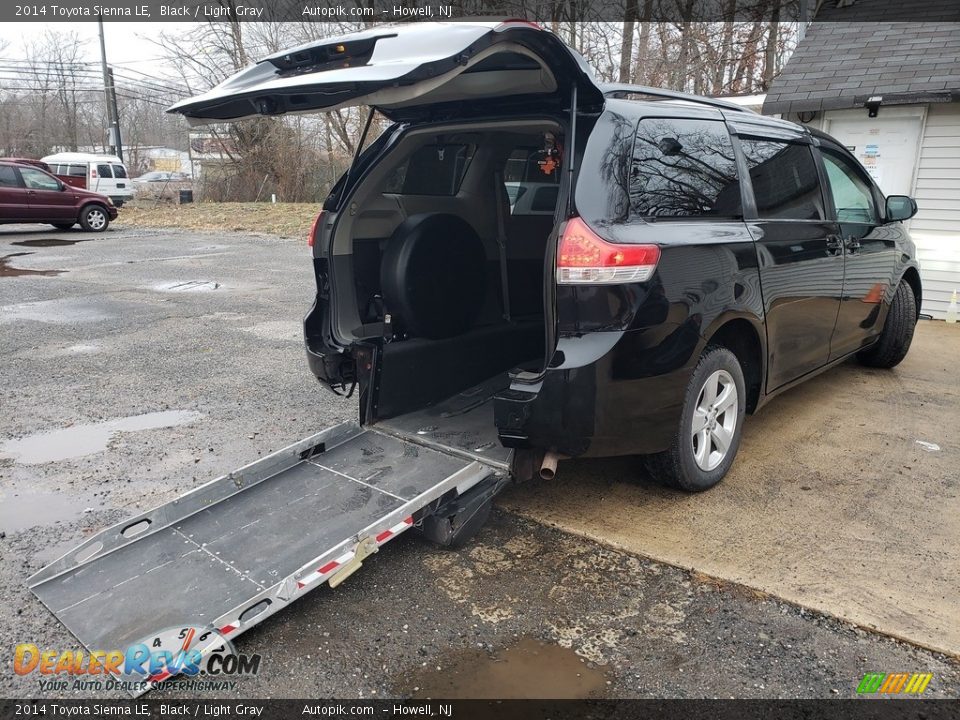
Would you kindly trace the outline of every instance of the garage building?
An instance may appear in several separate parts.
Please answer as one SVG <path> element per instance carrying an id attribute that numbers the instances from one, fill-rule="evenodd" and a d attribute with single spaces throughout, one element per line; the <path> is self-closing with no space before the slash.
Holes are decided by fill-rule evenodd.
<path id="1" fill-rule="evenodd" d="M 867 168 L 886 194 L 906 194 L 915 197 L 920 210 L 909 226 L 918 249 L 924 293 L 922 312 L 943 319 L 952 291 L 960 289 L 960 23 L 850 22 L 818 22 L 810 24 L 780 76 L 774 81 L 763 104 L 763 113 L 776 115 L 826 131 L 845 144 Z"/>

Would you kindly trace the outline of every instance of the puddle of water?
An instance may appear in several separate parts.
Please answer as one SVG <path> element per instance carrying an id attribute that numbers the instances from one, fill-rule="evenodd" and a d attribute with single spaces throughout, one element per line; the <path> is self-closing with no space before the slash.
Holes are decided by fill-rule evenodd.
<path id="1" fill-rule="evenodd" d="M 38 464 L 58 461 L 90 455 L 106 450 L 110 441 L 116 433 L 165 428 L 191 423 L 202 417 L 201 412 L 174 410 L 150 413 L 91 424 L 78 425 L 58 430 L 36 434 L 23 438 L 6 441 L 0 448 L 3 457 L 11 457 L 21 464 Z"/>
<path id="2" fill-rule="evenodd" d="M 181 281 L 159 284 L 152 289 L 163 292 L 207 292 L 216 290 L 221 287 L 219 283 L 211 281 L 192 280 L 194 281 Z"/>
<path id="3" fill-rule="evenodd" d="M 68 239 L 62 238 L 43 238 L 41 239 L 35 239 L 13 242 L 12 245 L 31 247 L 52 247 L 72 245 L 89 240 L 89 238 Z"/>
<path id="4" fill-rule="evenodd" d="M 403 680 L 407 691 L 413 686 L 419 689 L 413 692 L 415 698 L 487 699 L 576 699 L 601 697 L 606 690 L 606 677 L 600 669 L 588 667 L 585 662 L 570 649 L 553 644 L 544 644 L 532 638 L 523 638 L 492 656 L 481 650 L 464 651 L 438 661 L 424 674 Z"/>
<path id="5" fill-rule="evenodd" d="M 89 299 L 72 297 L 68 299 L 47 300 L 11 305 L 0 306 L 0 324 L 19 321 L 33 321 L 51 324 L 68 324 L 103 321 L 111 318 L 128 307 L 117 302 L 103 299 Z"/>
<path id="6" fill-rule="evenodd" d="M 26 256 L 34 254 L 29 252 L 11 253 L 0 257 L 0 277 L 35 276 L 55 276 L 61 274 L 66 271 L 60 270 L 38 270 L 14 267 L 9 264 L 12 258 Z"/>
<path id="7" fill-rule="evenodd" d="M 44 526 L 77 518 L 82 514 L 85 507 L 82 501 L 71 495 L 58 493 L 54 494 L 26 493 L 13 494 L 6 492 L 0 495 L 0 531 L 11 532 L 24 530 L 36 526 Z"/>

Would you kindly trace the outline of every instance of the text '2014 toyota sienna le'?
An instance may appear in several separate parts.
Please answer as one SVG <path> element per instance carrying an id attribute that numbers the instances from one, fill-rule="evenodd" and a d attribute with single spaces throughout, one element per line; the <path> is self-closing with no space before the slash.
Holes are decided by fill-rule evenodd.
<path id="1" fill-rule="evenodd" d="M 368 105 L 393 123 L 359 155 L 333 189 L 310 234 L 318 295 L 304 323 L 307 354 L 313 374 L 333 389 L 359 389 L 361 423 L 464 457 L 509 467 L 519 476 L 542 466 L 551 475 L 557 457 L 643 454 L 652 475 L 687 491 L 708 489 L 726 475 L 738 450 L 744 419 L 773 395 L 851 356 L 878 368 L 896 366 L 909 350 L 922 292 L 913 245 L 902 223 L 917 211 L 913 199 L 884 195 L 851 154 L 828 135 L 714 100 L 647 88 L 597 85 L 583 60 L 554 35 L 527 22 L 384 25 L 280 52 L 172 109 L 199 123 Z"/>

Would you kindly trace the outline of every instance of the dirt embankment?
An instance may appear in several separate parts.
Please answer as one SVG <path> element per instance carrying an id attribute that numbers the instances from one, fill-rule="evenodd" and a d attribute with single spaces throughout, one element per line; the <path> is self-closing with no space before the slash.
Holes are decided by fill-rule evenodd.
<path id="1" fill-rule="evenodd" d="M 117 224 L 126 227 L 151 228 L 175 228 L 183 230 L 224 230 L 240 232 L 264 232 L 287 237 L 306 237 L 320 208 L 319 204 L 307 203 L 192 203 L 183 205 L 145 200 L 126 204 L 121 208 Z"/>

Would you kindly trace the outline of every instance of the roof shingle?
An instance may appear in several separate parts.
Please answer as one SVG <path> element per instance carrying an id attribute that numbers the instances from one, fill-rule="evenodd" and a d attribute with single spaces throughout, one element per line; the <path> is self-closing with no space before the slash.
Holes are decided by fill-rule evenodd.
<path id="1" fill-rule="evenodd" d="M 960 23 L 874 22 L 818 22 L 810 25 L 782 72 L 773 82 L 763 106 L 763 113 L 768 114 L 862 107 L 867 97 L 882 94 L 884 104 L 902 104 L 914 102 L 942 102 L 960 100 Z"/>

